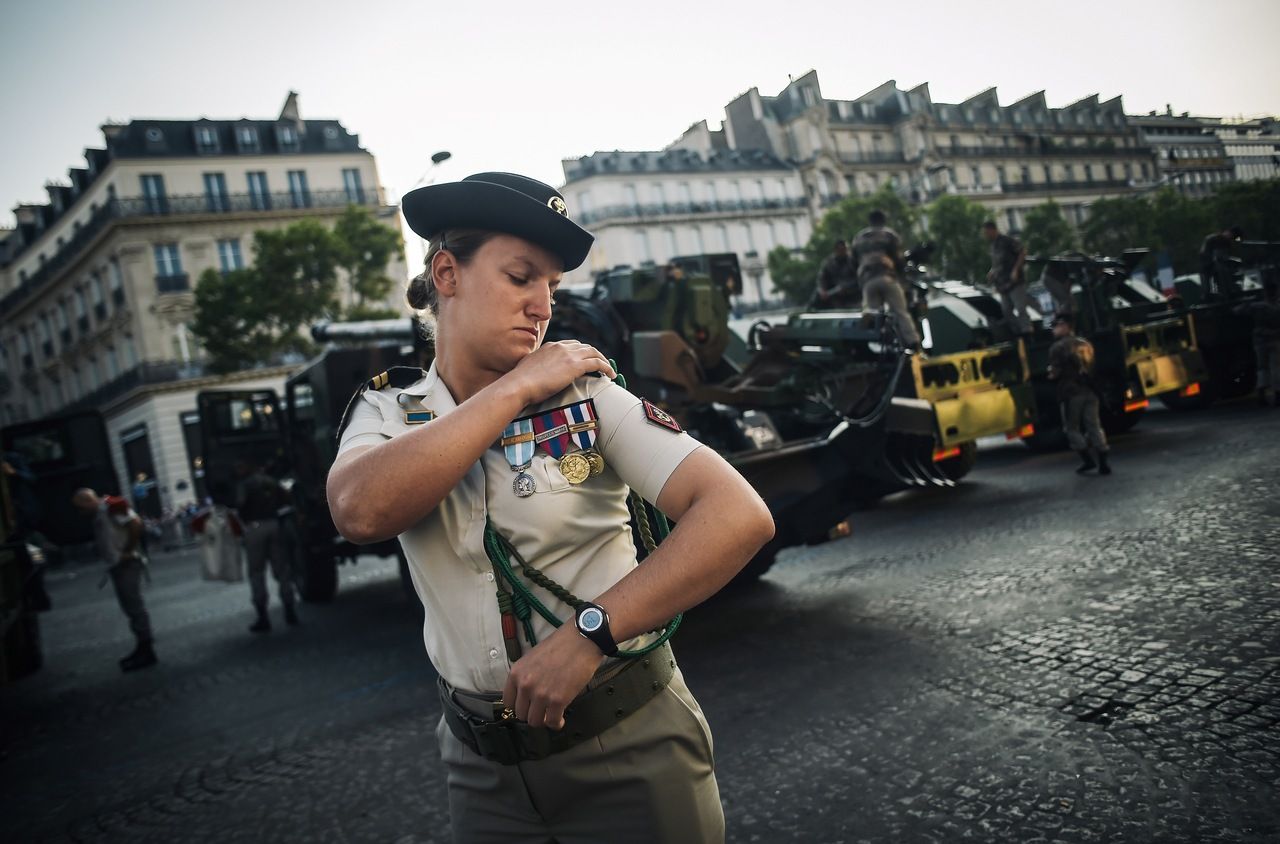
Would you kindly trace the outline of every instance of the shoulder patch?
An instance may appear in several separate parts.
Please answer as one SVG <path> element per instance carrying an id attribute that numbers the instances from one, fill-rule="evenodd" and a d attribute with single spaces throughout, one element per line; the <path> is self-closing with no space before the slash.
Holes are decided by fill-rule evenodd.
<path id="1" fill-rule="evenodd" d="M 351 414 L 362 394 L 369 390 L 380 390 L 388 386 L 400 389 L 410 386 L 426 376 L 427 371 L 417 367 L 396 366 L 378 374 L 359 387 L 348 402 L 335 433 L 335 442 L 341 443 L 342 435 L 350 419 Z M 410 421 L 406 412 L 406 424 L 415 424 L 419 419 Z M 425 418 L 420 421 L 430 421 Z"/>
<path id="2" fill-rule="evenodd" d="M 645 399 L 642 399 L 643 406 L 646 418 L 651 423 L 678 433 L 683 431 L 676 419 L 662 409 Z"/>

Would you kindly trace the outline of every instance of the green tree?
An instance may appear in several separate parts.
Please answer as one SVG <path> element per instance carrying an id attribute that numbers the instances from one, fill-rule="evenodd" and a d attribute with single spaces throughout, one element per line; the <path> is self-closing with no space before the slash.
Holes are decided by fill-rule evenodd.
<path id="1" fill-rule="evenodd" d="M 385 273 L 391 257 L 402 249 L 400 233 L 376 220 L 369 210 L 352 204 L 337 221 L 333 230 L 336 240 L 338 264 L 346 271 L 349 294 L 344 316 L 349 319 L 367 319 L 397 316 L 396 311 L 383 305 L 395 282 Z"/>
<path id="2" fill-rule="evenodd" d="M 1280 179 L 1228 183 L 1221 186 L 1210 200 L 1212 222 L 1209 229 L 1201 234 L 1201 239 L 1211 230 L 1238 225 L 1244 229 L 1246 238 L 1252 240 L 1280 241 Z"/>
<path id="3" fill-rule="evenodd" d="M 285 352 L 309 353 L 314 345 L 299 331 L 305 324 L 337 314 L 336 290 L 339 253 L 338 237 L 316 220 L 301 220 L 283 229 L 255 231 L 253 248 L 255 259 L 251 267 L 222 275 L 209 269 L 199 277 L 195 292 L 195 318 L 191 328 L 210 356 L 210 367 L 216 372 L 228 372 L 272 361 Z"/>
<path id="4" fill-rule="evenodd" d="M 983 281 L 990 266 L 990 255 L 988 246 L 981 236 L 980 226 L 991 215 L 985 207 L 960 195 L 943 195 L 927 206 L 927 215 L 930 238 L 936 247 L 934 263 L 940 266 L 945 277 L 972 282 Z"/>
<path id="5" fill-rule="evenodd" d="M 1030 255 L 1046 257 L 1063 253 L 1073 250 L 1077 244 L 1074 230 L 1061 213 L 1061 207 L 1051 199 L 1029 210 L 1026 216 L 1026 225 L 1022 233 L 1022 240 Z"/>
<path id="6" fill-rule="evenodd" d="M 1127 248 L 1148 246 L 1157 249 L 1154 214 L 1149 199 L 1140 195 L 1099 199 L 1090 206 L 1088 217 L 1081 228 L 1081 238 L 1084 252 L 1109 256 L 1118 256 Z"/>
<path id="7" fill-rule="evenodd" d="M 792 303 L 807 304 L 815 289 L 818 273 L 822 264 L 832 253 L 837 239 L 850 241 L 857 232 L 866 227 L 869 213 L 877 209 L 885 213 L 888 226 L 899 234 L 905 246 L 910 247 L 918 236 L 918 214 L 890 185 L 884 185 L 874 193 L 865 197 L 847 196 L 827 211 L 815 227 L 809 241 L 794 254 L 784 247 L 777 247 L 767 255 L 768 269 L 775 285 Z"/>
<path id="8" fill-rule="evenodd" d="M 1151 198 L 1152 230 L 1154 245 L 1169 254 L 1175 273 L 1179 274 L 1197 272 L 1199 263 L 1198 255 L 1201 241 L 1216 225 L 1211 203 L 1200 199 L 1191 199 L 1167 186 L 1156 192 Z M 1146 244 L 1134 243 L 1140 247 Z"/>

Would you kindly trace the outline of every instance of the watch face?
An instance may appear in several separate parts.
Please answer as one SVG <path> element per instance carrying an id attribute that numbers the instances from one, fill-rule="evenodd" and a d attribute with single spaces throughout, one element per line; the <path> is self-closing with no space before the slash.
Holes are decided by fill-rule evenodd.
<path id="1" fill-rule="evenodd" d="M 590 607 L 582 611 L 579 617 L 579 626 L 585 632 L 594 632 L 600 629 L 603 623 L 603 614 L 598 608 Z"/>

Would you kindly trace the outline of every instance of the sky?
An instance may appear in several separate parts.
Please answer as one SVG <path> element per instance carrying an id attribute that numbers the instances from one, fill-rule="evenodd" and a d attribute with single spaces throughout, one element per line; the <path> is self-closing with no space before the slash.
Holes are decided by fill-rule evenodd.
<path id="1" fill-rule="evenodd" d="M 424 175 L 436 150 L 453 153 L 431 176 L 442 182 L 485 170 L 513 170 L 557 185 L 564 180 L 560 160 L 600 150 L 661 148 L 700 119 L 719 125 L 725 103 L 752 87 L 772 96 L 794 77 L 816 68 L 826 97 L 854 98 L 893 78 L 904 88 L 928 81 L 934 101 L 956 102 L 996 85 L 1003 104 L 1042 89 L 1053 107 L 1090 95 L 1122 96 L 1129 114 L 1165 108 L 1218 117 L 1280 114 L 1280 3 L 1275 0 L 1161 0 L 994 3 L 920 2 L 675 2 L 617 3 L 439 2 L 244 0 L 198 3 L 187 0 L 42 0 L 9 4 L 0 13 L 0 118 L 6 130 L 0 164 L 0 225 L 11 225 L 14 204 L 47 199 L 42 186 L 83 163 L 83 148 L 102 145 L 101 123 L 136 118 L 275 118 L 289 90 L 299 91 L 302 117 L 340 119 L 376 157 L 382 182 L 393 201 Z"/>

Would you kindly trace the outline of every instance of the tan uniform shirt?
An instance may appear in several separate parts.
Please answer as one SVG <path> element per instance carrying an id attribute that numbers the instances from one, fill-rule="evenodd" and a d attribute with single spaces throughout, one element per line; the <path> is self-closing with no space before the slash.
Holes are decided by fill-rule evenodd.
<path id="1" fill-rule="evenodd" d="M 490 448 L 432 513 L 400 536 L 415 588 L 425 608 L 424 639 L 429 656 L 440 675 L 454 687 L 483 692 L 502 691 L 509 671 L 498 608 L 494 572 L 482 545 L 486 516 L 532 565 L 582 599 L 594 600 L 637 565 L 626 504 L 627 486 L 653 503 L 677 466 L 701 444 L 685 433 L 675 433 L 648 420 L 640 399 L 604 378 L 581 378 L 556 397 L 521 412 L 521 416 L 593 398 L 599 423 L 595 449 L 605 458 L 605 473 L 572 486 L 559 471 L 558 462 L 539 446 L 528 472 L 536 482 L 536 493 L 519 499 L 512 488 L 515 477 L 499 444 Z M 413 430 L 397 398 L 402 393 L 419 400 L 421 407 L 443 417 L 457 406 L 433 367 L 425 378 L 402 390 L 366 391 L 354 409 L 338 450 L 380 443 Z M 534 594 L 562 619 L 571 620 L 572 610 L 537 586 L 530 586 Z M 545 640 L 554 628 L 534 612 L 534 629 L 539 641 Z"/>

